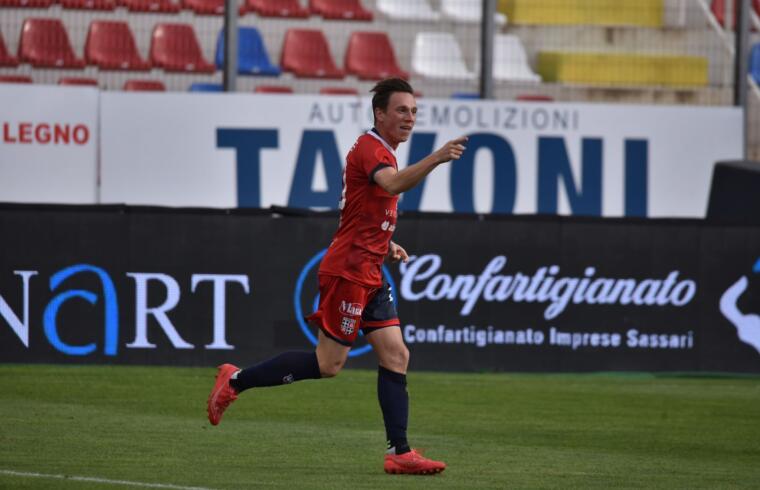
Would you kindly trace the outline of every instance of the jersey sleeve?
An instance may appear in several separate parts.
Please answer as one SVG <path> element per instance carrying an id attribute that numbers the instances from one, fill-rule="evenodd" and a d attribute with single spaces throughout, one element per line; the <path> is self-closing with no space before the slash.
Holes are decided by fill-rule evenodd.
<path id="1" fill-rule="evenodd" d="M 393 159 L 387 149 L 382 146 L 376 146 L 370 153 L 367 158 L 363 158 L 363 168 L 366 173 L 371 184 L 375 184 L 374 177 L 375 173 L 385 167 L 394 167 Z"/>

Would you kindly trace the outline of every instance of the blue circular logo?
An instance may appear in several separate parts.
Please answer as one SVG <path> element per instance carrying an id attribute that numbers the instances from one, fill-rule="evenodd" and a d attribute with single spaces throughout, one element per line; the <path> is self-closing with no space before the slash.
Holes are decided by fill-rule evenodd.
<path id="1" fill-rule="evenodd" d="M 308 340 L 316 347 L 318 339 L 307 324 L 301 303 L 304 283 L 311 270 L 318 266 L 328 249 L 323 249 L 312 257 L 307 263 L 301 271 L 298 277 L 294 293 L 294 306 L 296 318 L 301 330 Z M 383 274 L 391 289 L 392 297 L 395 304 L 396 292 L 395 284 L 389 270 L 384 264 L 382 268 Z M 368 343 L 360 347 L 353 347 L 349 352 L 349 357 L 354 357 L 359 356 L 371 350 L 372 346 Z M 318 291 L 310 305 L 312 306 L 311 312 L 317 311 L 319 301 L 319 294 Z M 364 336 L 360 329 L 359 336 Z"/>

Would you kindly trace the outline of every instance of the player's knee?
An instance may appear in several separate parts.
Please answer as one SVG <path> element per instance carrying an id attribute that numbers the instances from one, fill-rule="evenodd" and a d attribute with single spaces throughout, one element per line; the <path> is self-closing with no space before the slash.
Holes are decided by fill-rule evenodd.
<path id="1" fill-rule="evenodd" d="M 319 363 L 320 373 L 322 378 L 331 378 L 337 376 L 341 370 L 345 362 L 337 361 L 328 361 L 324 362 L 320 361 Z"/>
<path id="2" fill-rule="evenodd" d="M 408 348 L 404 345 L 399 345 L 389 352 L 386 361 L 389 366 L 387 367 L 396 372 L 405 373 L 408 367 L 410 355 Z"/>

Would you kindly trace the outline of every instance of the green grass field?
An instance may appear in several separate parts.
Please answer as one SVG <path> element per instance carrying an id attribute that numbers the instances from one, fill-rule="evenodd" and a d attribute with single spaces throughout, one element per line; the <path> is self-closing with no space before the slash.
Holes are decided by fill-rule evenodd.
<path id="1" fill-rule="evenodd" d="M 760 488 L 760 377 L 702 377 L 600 374 L 592 375 L 457 374 L 412 373 L 409 378 L 411 399 L 410 442 L 450 465 L 443 474 L 430 477 L 384 475 L 381 468 L 385 434 L 376 400 L 374 371 L 347 370 L 333 380 L 300 382 L 290 386 L 248 391 L 230 407 L 220 427 L 210 427 L 205 416 L 205 399 L 213 381 L 213 368 L 76 367 L 0 365 L 0 488 L 129 488 L 126 484 L 60 478 L 60 475 L 156 484 L 222 489 L 237 488 L 625 488 Z M 25 472 L 51 476 L 18 475 L 9 472 Z"/>

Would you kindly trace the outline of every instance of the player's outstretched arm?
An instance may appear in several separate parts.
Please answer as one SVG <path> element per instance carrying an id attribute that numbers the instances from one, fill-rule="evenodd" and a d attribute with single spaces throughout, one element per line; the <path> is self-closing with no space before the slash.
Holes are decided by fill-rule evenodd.
<path id="1" fill-rule="evenodd" d="M 408 166 L 401 171 L 397 171 L 390 167 L 383 168 L 375 173 L 374 178 L 375 182 L 390 194 L 395 195 L 402 193 L 414 187 L 426 177 L 434 168 L 443 163 L 460 158 L 466 148 L 464 144 L 467 140 L 467 136 L 462 136 L 448 142 L 436 151 L 415 164 Z"/>

